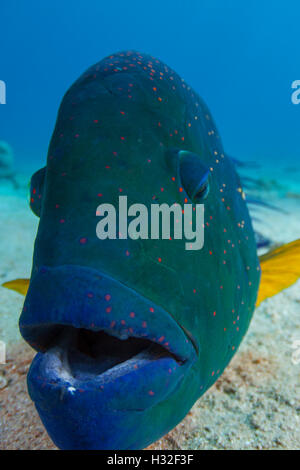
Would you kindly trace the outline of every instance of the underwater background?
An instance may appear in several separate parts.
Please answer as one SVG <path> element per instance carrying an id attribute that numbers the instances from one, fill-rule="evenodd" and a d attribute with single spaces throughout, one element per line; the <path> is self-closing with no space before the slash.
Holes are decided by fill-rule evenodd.
<path id="1" fill-rule="evenodd" d="M 28 183 L 31 174 L 45 165 L 48 146 L 61 100 L 68 88 L 88 67 L 115 51 L 131 49 L 151 54 L 166 63 L 190 84 L 206 102 L 216 122 L 226 152 L 236 159 L 257 164 L 241 170 L 248 176 L 256 178 L 260 183 L 249 189 L 254 195 L 282 209 L 285 213 L 260 209 L 258 229 L 274 246 L 300 238 L 300 105 L 292 102 L 292 83 L 300 78 L 299 30 L 300 24 L 300 3 L 295 0 L 268 0 L 245 2 L 234 0 L 154 0 L 150 2 L 133 0 L 104 2 L 100 0 L 74 1 L 11 0 L 2 2 L 0 9 L 0 80 L 6 83 L 6 104 L 0 104 L 0 281 L 29 276 L 33 246 L 38 221 L 28 207 Z M 300 365 L 293 355 L 295 342 L 300 340 L 300 282 L 265 303 L 256 312 L 244 343 L 225 373 L 217 383 L 196 405 L 188 417 L 178 428 L 151 448 L 300 448 Z M 0 448 L 53 448 L 26 393 L 25 378 L 33 353 L 20 339 L 17 324 L 23 297 L 0 287 L 0 339 L 7 344 L 7 365 L 0 365 Z"/>
<path id="2" fill-rule="evenodd" d="M 149 2 L 134 0 L 105 2 L 97 0 L 82 1 L 58 0 L 40 2 L 36 0 L 1 2 L 0 52 L 0 79 L 7 83 L 7 105 L 0 107 L 1 139 L 8 141 L 14 147 L 17 167 L 33 170 L 44 163 L 59 104 L 66 90 L 84 70 L 105 56 L 120 50 L 135 49 L 158 57 L 181 75 L 206 101 L 216 121 L 227 152 L 241 159 L 262 159 L 273 164 L 295 163 L 299 157 L 299 108 L 291 103 L 291 83 L 299 77 L 300 62 L 299 45 L 299 24 L 300 4 L 295 0 L 273 0 L 242 2 L 235 0 L 153 0 Z"/>

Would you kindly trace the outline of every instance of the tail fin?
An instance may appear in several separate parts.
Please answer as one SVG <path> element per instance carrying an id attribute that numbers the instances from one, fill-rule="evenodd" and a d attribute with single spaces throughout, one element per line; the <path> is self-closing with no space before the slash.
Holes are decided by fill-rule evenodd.
<path id="1" fill-rule="evenodd" d="M 300 276 L 300 239 L 275 249 L 260 257 L 260 259 L 262 274 L 257 302 L 257 306 L 264 300 L 275 295 L 285 289 L 289 287 L 297 281 Z"/>
<path id="2" fill-rule="evenodd" d="M 15 291 L 23 295 L 26 295 L 29 285 L 30 280 L 28 279 L 17 279 L 15 280 L 6 282 L 2 284 L 2 286 Z"/>

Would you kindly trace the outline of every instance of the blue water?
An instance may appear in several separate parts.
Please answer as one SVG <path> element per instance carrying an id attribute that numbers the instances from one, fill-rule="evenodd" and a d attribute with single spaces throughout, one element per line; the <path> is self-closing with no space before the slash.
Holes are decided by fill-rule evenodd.
<path id="1" fill-rule="evenodd" d="M 124 49 L 134 49 L 149 53 L 163 60 L 185 78 L 205 100 L 212 112 L 220 131 L 226 151 L 238 158 L 249 160 L 256 159 L 279 167 L 297 164 L 300 159 L 300 105 L 293 105 L 291 99 L 291 83 L 300 78 L 299 32 L 300 26 L 300 3 L 296 0 L 253 0 L 249 3 L 238 0 L 127 0 L 96 1 L 46 0 L 3 0 L 0 9 L 0 80 L 5 80 L 7 87 L 7 105 L 0 105 L 0 139 L 8 141 L 15 150 L 17 167 L 23 170 L 31 170 L 44 165 L 49 141 L 53 129 L 60 100 L 69 86 L 87 67 L 113 52 Z"/>

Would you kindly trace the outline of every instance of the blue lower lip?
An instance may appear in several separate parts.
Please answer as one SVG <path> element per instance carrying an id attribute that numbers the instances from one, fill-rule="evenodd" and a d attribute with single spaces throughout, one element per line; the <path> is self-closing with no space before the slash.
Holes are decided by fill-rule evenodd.
<path id="1" fill-rule="evenodd" d="M 29 391 L 33 402 L 45 402 L 46 409 L 49 403 L 52 408 L 56 403 L 75 406 L 83 400 L 97 399 L 97 411 L 113 411 L 120 410 L 124 411 L 137 410 L 141 411 L 162 401 L 171 393 L 183 376 L 190 364 L 186 363 L 181 365 L 171 356 L 157 357 L 153 354 L 143 351 L 130 359 L 104 371 L 100 374 L 89 371 L 88 375 L 84 372 L 73 370 L 74 376 L 70 372 L 69 367 L 59 358 L 67 352 L 55 348 L 45 353 L 38 353 L 32 363 L 28 377 Z"/>
<path id="2" fill-rule="evenodd" d="M 29 393 L 50 436 L 56 445 L 61 449 L 124 449 L 143 448 L 153 441 L 153 434 L 152 423 L 148 417 L 155 406 L 165 401 L 180 385 L 182 378 L 190 367 L 190 363 L 180 365 L 171 357 L 165 357 L 154 360 L 137 357 L 120 366 L 109 370 L 102 374 L 87 381 L 75 380 L 65 371 L 58 356 L 58 352 L 51 351 L 37 354 L 31 366 L 28 376 L 28 387 Z M 142 433 L 135 433 L 141 422 L 146 422 Z M 149 435 L 145 432 L 149 425 Z"/>
<path id="3" fill-rule="evenodd" d="M 21 334 L 38 352 L 31 366 L 28 376 L 28 387 L 29 393 L 52 440 L 60 449 L 131 449 L 144 447 L 170 429 L 169 423 L 176 424 L 176 410 L 169 408 L 166 424 L 157 410 L 170 401 L 170 397 L 177 393 L 187 372 L 197 359 L 196 349 L 182 327 L 165 310 L 126 286 L 104 274 L 89 268 L 78 266 L 42 267 L 31 280 L 20 321 Z M 82 350 L 74 346 L 73 335 L 83 331 L 92 336 L 103 335 L 110 336 L 112 345 L 119 340 L 119 345 L 103 351 L 93 359 L 82 357 Z M 124 356 L 114 358 L 128 341 L 140 341 L 137 351 L 125 351 Z"/>

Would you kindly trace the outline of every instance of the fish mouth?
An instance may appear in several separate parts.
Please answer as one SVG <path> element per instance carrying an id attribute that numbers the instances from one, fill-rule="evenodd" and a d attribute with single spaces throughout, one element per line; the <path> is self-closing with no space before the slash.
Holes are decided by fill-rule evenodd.
<path id="1" fill-rule="evenodd" d="M 84 399 L 93 400 L 97 395 L 97 413 L 105 413 L 113 411 L 145 410 L 166 399 L 176 388 L 186 372 L 197 359 L 195 345 L 184 329 L 165 310 L 114 279 L 93 269 L 77 266 L 62 266 L 58 267 L 43 267 L 32 278 L 20 320 L 20 330 L 25 340 L 38 351 L 28 375 L 29 394 L 39 409 L 49 410 L 49 407 L 61 407 L 63 403 L 79 409 Z"/>
<path id="2" fill-rule="evenodd" d="M 79 329 L 72 327 L 64 327 L 61 332 L 60 340 L 51 347 L 47 353 L 56 356 L 56 368 L 60 371 L 60 375 L 63 376 L 78 387 L 82 383 L 90 383 L 94 385 L 95 380 L 98 385 L 107 383 L 142 366 L 145 366 L 149 362 L 167 359 L 177 365 L 183 365 L 185 362 L 168 351 L 162 346 L 150 340 L 135 337 L 131 337 L 127 339 L 120 339 L 106 332 L 100 330 L 96 332 L 84 329 Z"/>

